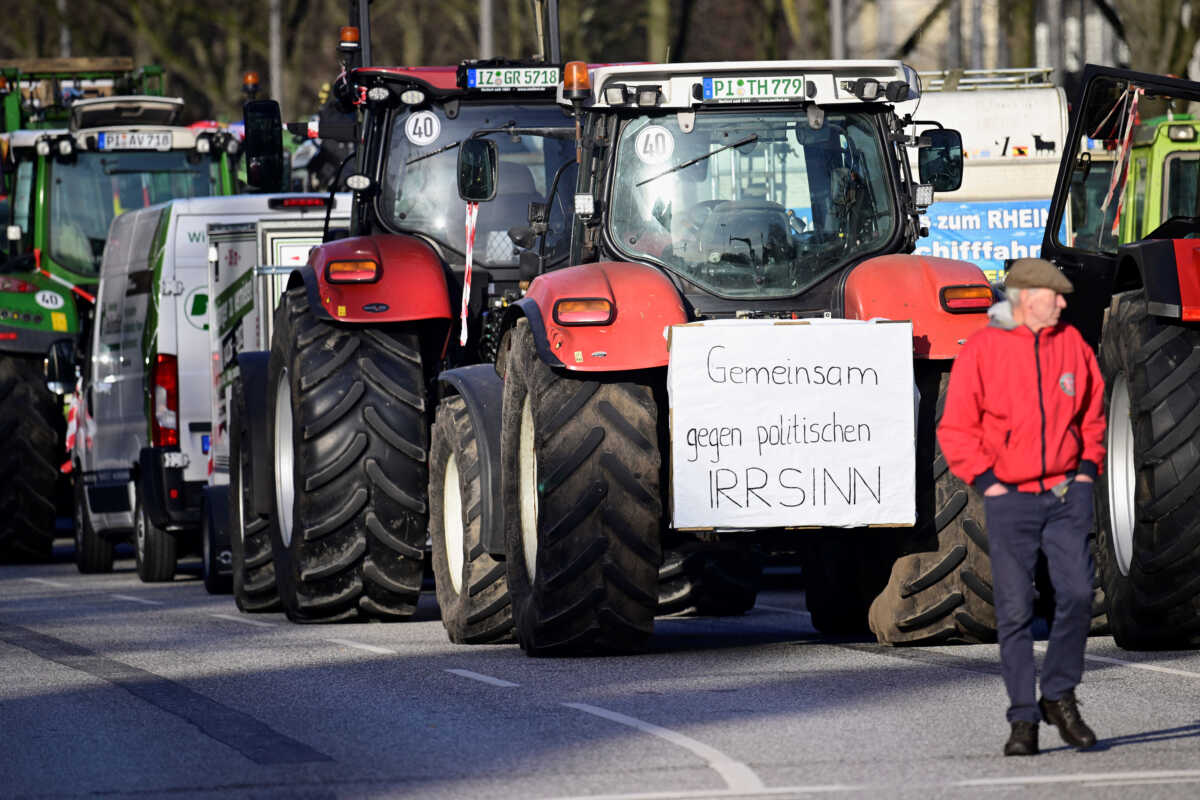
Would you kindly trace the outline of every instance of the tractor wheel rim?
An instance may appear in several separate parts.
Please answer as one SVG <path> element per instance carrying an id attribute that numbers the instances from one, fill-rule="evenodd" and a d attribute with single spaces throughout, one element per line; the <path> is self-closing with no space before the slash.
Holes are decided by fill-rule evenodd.
<path id="1" fill-rule="evenodd" d="M 1106 460 L 1107 488 L 1110 512 L 1110 534 L 1117 565 L 1122 575 L 1128 575 L 1132 558 L 1134 532 L 1136 524 L 1136 472 L 1135 445 L 1128 384 L 1125 374 L 1121 373 L 1116 376 L 1111 393 Z"/>
<path id="2" fill-rule="evenodd" d="M 443 484 L 443 543 L 451 584 L 455 594 L 461 594 L 463 581 L 465 534 L 462 516 L 462 501 L 459 484 L 459 474 L 455 457 L 453 453 L 448 457 Z"/>
<path id="3" fill-rule="evenodd" d="M 519 438 L 518 458 L 520 514 L 522 547 L 526 571 L 531 584 L 535 579 L 538 545 L 538 498 L 537 475 L 537 455 L 534 443 L 535 435 L 531 403 L 528 392 L 524 399 L 521 415 Z"/>
<path id="4" fill-rule="evenodd" d="M 295 495 L 292 400 L 288 370 L 281 371 L 275 398 L 275 421 L 273 434 L 275 463 L 275 481 L 276 511 L 282 543 L 285 548 L 290 548 L 293 532 L 293 503 Z"/>

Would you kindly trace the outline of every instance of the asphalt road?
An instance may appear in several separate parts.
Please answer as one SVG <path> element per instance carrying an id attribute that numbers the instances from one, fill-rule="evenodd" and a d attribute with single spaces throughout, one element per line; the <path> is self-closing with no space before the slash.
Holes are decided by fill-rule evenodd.
<path id="1" fill-rule="evenodd" d="M 447 642 L 430 591 L 414 620 L 398 624 L 292 625 L 281 614 L 241 615 L 228 597 L 208 596 L 196 576 L 181 576 L 172 584 L 141 585 L 128 559 L 112 575 L 79 576 L 65 542 L 54 565 L 0 567 L 0 797 L 127 796 L 298 798 L 319 797 L 489 798 L 958 797 L 1196 798 L 1200 787 L 1200 652 L 1137 653 L 1121 651 L 1107 638 L 1090 639 L 1081 708 L 1102 741 L 1093 752 L 1073 752 L 1048 725 L 1041 728 L 1043 754 L 1030 760 L 999 755 L 1007 733 L 996 646 L 893 649 L 865 640 L 826 640 L 812 631 L 800 593 L 777 575 L 752 612 L 740 619 L 659 619 L 650 652 L 632 657 L 530 660 L 514 645 L 464 647 Z"/>

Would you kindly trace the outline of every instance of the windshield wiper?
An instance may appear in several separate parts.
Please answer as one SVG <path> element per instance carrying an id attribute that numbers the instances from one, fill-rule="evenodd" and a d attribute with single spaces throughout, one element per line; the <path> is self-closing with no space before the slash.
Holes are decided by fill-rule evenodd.
<path id="1" fill-rule="evenodd" d="M 752 134 L 738 141 L 718 148 L 708 153 L 683 162 L 662 172 L 639 182 L 634 186 L 641 186 L 662 177 L 703 161 L 719 153 L 732 148 L 737 148 L 758 140 L 758 134 Z"/>
<path id="2" fill-rule="evenodd" d="M 430 152 L 415 157 L 405 162 L 406 166 L 434 156 L 457 147 L 461 144 L 461 140 L 450 143 Z"/>
<path id="3" fill-rule="evenodd" d="M 525 135 L 567 140 L 574 138 L 574 129 L 562 127 L 520 127 L 513 121 L 501 127 L 478 129 L 473 132 L 469 138 L 479 138 L 494 133 L 504 133 L 514 136 Z M 463 140 L 458 140 L 430 152 L 412 158 L 405 162 L 406 166 L 428 158 L 459 146 Z"/>

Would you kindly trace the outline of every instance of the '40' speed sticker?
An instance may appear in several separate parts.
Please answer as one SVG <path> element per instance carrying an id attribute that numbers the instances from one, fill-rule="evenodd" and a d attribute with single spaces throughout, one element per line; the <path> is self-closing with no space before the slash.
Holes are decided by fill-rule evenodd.
<path id="1" fill-rule="evenodd" d="M 439 118 L 432 111 L 421 111 L 411 114 L 405 123 L 405 136 L 414 145 L 420 147 L 428 146 L 436 141 L 440 135 L 441 125 Z"/>
<path id="2" fill-rule="evenodd" d="M 649 125 L 641 130 L 637 135 L 634 142 L 635 153 L 639 160 L 648 165 L 655 165 L 662 164 L 670 158 L 673 152 L 675 143 L 673 135 L 668 128 L 657 125 Z"/>

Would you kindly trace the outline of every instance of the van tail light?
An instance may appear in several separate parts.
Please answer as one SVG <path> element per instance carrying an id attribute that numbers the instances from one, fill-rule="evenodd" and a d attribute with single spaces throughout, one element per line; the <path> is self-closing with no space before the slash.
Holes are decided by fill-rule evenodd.
<path id="1" fill-rule="evenodd" d="M 960 314 L 986 311 L 993 304 L 993 293 L 990 286 L 982 285 L 943 287 L 940 293 L 940 299 L 943 309 L 951 313 Z"/>
<path id="2" fill-rule="evenodd" d="M 151 419 L 152 444 L 156 446 L 177 446 L 179 442 L 179 383 L 177 357 L 173 355 L 157 354 L 152 374 L 152 394 L 153 413 Z"/>
<path id="3" fill-rule="evenodd" d="M 553 307 L 553 319 L 557 324 L 566 326 L 575 325 L 606 325 L 611 323 L 615 315 L 614 305 L 608 299 L 598 298 L 568 298 L 558 300 Z"/>

